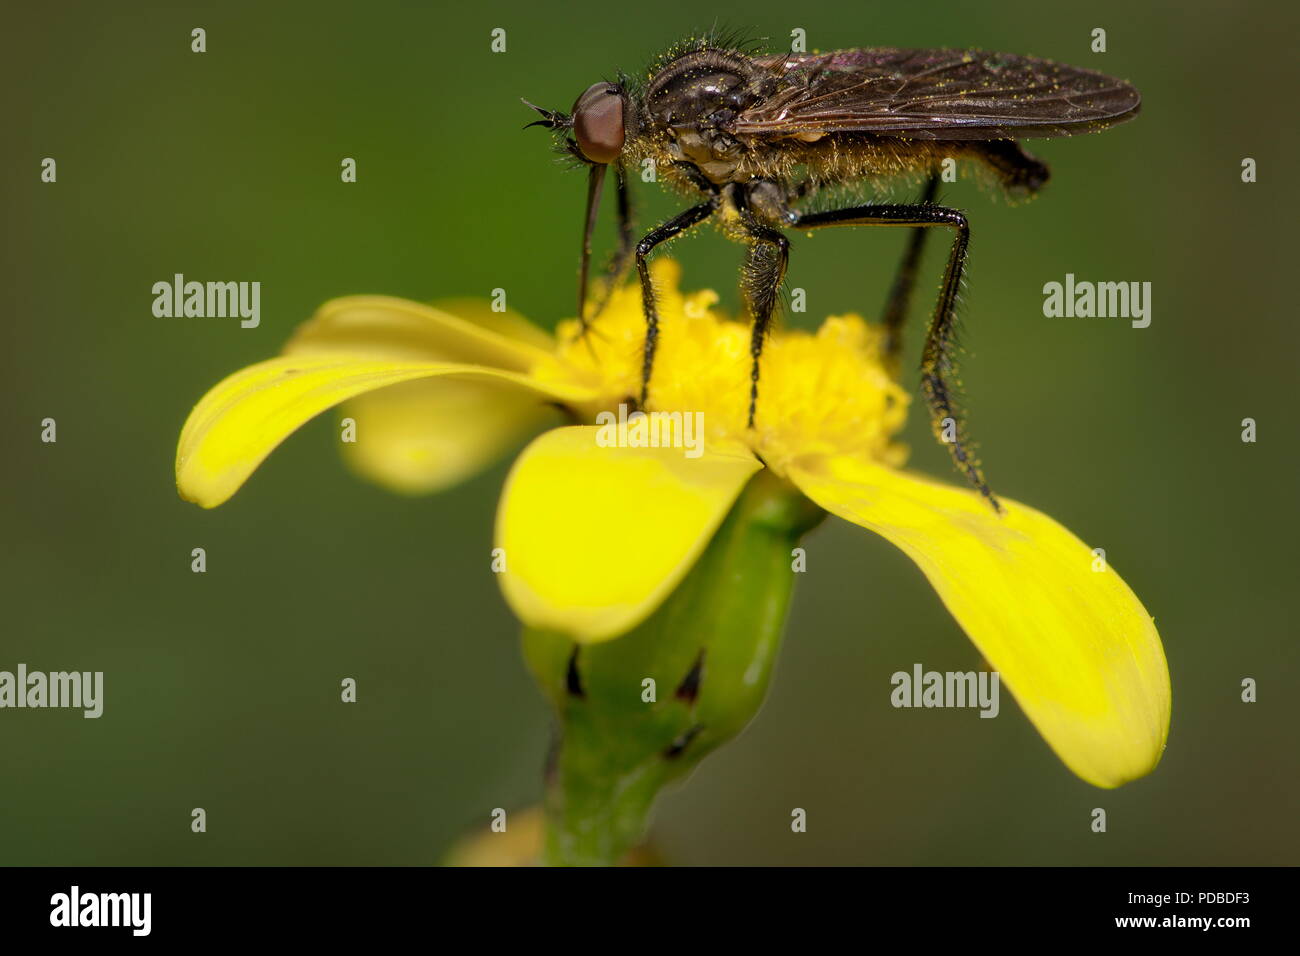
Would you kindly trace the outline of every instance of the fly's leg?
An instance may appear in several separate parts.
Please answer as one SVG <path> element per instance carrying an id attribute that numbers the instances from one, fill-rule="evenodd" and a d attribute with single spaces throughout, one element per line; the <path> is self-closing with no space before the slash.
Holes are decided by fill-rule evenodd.
<path id="1" fill-rule="evenodd" d="M 866 205 L 800 216 L 794 228 L 807 229 L 831 226 L 873 225 L 903 227 L 939 227 L 952 229 L 955 233 L 936 309 L 928 331 L 922 358 L 922 386 L 931 410 L 932 426 L 937 438 L 947 445 L 957 467 L 998 513 L 1001 509 L 964 437 L 964 427 L 957 409 L 954 353 L 955 307 L 969 245 L 969 226 L 965 217 L 959 210 L 933 205 Z"/>
<path id="2" fill-rule="evenodd" d="M 658 314 L 655 293 L 649 270 L 648 255 L 660 244 L 673 238 L 701 222 L 714 212 L 717 207 L 716 197 L 684 211 L 648 233 L 635 247 L 635 258 L 642 291 L 643 305 L 647 328 L 644 349 L 640 406 L 645 409 L 648 398 L 648 391 L 658 339 Z"/>
<path id="3" fill-rule="evenodd" d="M 906 320 L 917 271 L 929 232 L 924 226 L 913 229 L 883 312 L 883 321 L 886 331 L 886 355 L 893 371 L 897 371 L 902 348 L 902 328 Z M 921 199 L 923 206 L 932 204 L 937 194 L 940 180 L 937 174 L 930 175 Z"/>
<path id="4" fill-rule="evenodd" d="M 789 240 L 780 231 L 762 224 L 751 217 L 745 217 L 742 221 L 744 229 L 750 240 L 742 273 L 742 291 L 752 318 L 751 354 L 752 358 L 750 402 L 748 412 L 748 428 L 754 428 L 760 371 L 760 359 L 779 296 L 779 289 L 784 280 L 788 264 Z"/>

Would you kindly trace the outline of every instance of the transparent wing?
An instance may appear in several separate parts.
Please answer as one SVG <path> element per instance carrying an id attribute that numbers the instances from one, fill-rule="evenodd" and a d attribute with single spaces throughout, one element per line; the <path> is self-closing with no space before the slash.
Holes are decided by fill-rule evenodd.
<path id="1" fill-rule="evenodd" d="M 1099 73 L 1036 58 L 971 50 L 906 50 L 881 48 L 838 51 L 822 54 L 791 54 L 761 57 L 755 61 L 778 77 L 778 91 L 737 116 L 730 129 L 738 135 L 781 136 L 812 132 L 859 131 L 938 140 L 975 140 L 1061 137 L 1096 131 L 1134 117 L 1141 99 L 1132 85 Z"/>

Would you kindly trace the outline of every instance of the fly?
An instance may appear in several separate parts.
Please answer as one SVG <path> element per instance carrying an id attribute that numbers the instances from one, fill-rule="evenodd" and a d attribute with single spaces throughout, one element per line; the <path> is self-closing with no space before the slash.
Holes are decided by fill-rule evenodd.
<path id="1" fill-rule="evenodd" d="M 889 359 L 897 364 L 905 319 L 925 238 L 935 228 L 951 230 L 953 241 L 922 354 L 921 381 L 936 436 L 947 445 L 959 471 L 999 510 L 960 423 L 956 399 L 954 326 L 956 301 L 969 248 L 970 226 L 962 211 L 934 203 L 944 159 L 971 161 L 985 168 L 1009 194 L 1023 198 L 1037 193 L 1050 177 L 1047 166 L 1021 148 L 1019 139 L 1063 137 L 1098 131 L 1136 116 L 1141 98 L 1131 85 L 1096 72 L 1025 56 L 967 50 L 852 49 L 818 54 L 755 55 L 703 40 L 661 56 L 642 83 L 625 77 L 589 86 L 568 114 L 527 104 L 543 117 L 534 123 L 557 132 L 561 148 L 589 170 L 577 310 L 584 332 L 632 261 L 639 275 L 646 325 L 640 402 L 646 405 L 658 338 L 658 310 L 647 261 L 655 248 L 716 215 L 729 236 L 747 245 L 740 288 L 752 321 L 749 427 L 758 413 L 759 361 L 787 270 L 790 246 L 783 230 L 862 225 L 905 227 L 912 231 L 883 313 Z M 627 171 L 650 160 L 662 179 L 699 201 L 633 243 Z M 587 302 L 591 240 L 606 172 L 612 166 L 616 172 L 620 242 L 610 266 L 604 297 L 588 315 Z M 852 205 L 828 211 L 805 211 L 800 207 L 823 190 L 902 174 L 925 179 L 924 195 L 917 203 Z"/>

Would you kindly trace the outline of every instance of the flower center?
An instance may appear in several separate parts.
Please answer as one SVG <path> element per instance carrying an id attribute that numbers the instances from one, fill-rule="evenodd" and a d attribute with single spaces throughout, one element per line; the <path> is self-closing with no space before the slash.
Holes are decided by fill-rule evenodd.
<path id="1" fill-rule="evenodd" d="M 680 266 L 665 257 L 652 266 L 660 318 L 658 344 L 646 412 L 702 413 L 706 447 L 715 450 L 748 447 L 780 475 L 789 463 L 809 456 L 847 454 L 900 467 L 907 456 L 907 448 L 893 439 L 905 422 L 910 397 L 886 368 L 883 330 L 854 315 L 829 317 L 815 334 L 797 330 L 774 332 L 765 345 L 761 360 L 757 411 L 753 428 L 748 427 L 751 375 L 751 332 L 748 324 L 725 319 L 714 312 L 718 296 L 711 289 L 683 295 L 679 290 Z M 639 283 L 631 282 L 618 290 L 583 338 L 576 319 L 560 323 L 556 366 L 536 372 L 596 388 L 601 398 L 578 413 L 594 422 L 597 413 L 633 403 L 640 394 L 645 326 Z"/>

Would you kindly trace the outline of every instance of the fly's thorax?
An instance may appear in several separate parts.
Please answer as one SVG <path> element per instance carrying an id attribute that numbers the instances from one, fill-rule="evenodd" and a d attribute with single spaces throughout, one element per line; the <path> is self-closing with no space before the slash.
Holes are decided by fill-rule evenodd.
<path id="1" fill-rule="evenodd" d="M 645 91 L 643 102 L 642 130 L 665 138 L 670 161 L 691 164 L 713 183 L 721 184 L 739 180 L 747 149 L 728 129 L 738 114 L 760 100 L 774 80 L 769 73 L 758 68 L 750 58 L 736 52 L 710 49 L 691 52 L 669 62 L 652 77 Z"/>
<path id="2" fill-rule="evenodd" d="M 758 72 L 750 58 L 736 52 L 716 50 L 701 50 L 684 55 L 670 62 L 653 76 L 645 90 L 644 101 L 646 112 L 645 121 L 663 129 L 686 125 L 695 125 L 720 112 L 730 111 L 734 114 L 752 105 L 761 97 L 751 88 Z"/>
<path id="3" fill-rule="evenodd" d="M 655 181 L 691 200 L 698 202 L 701 189 L 698 179 L 683 165 L 684 161 L 674 146 L 672 139 L 666 136 L 642 136 L 635 140 L 629 141 L 624 150 L 623 160 L 630 168 L 644 172 L 647 167 L 653 168 Z"/>
<path id="4" fill-rule="evenodd" d="M 735 181 L 737 170 L 743 158 L 743 148 L 734 138 L 716 129 L 699 129 L 683 128 L 670 131 L 671 140 L 669 150 L 675 161 L 689 163 L 694 166 L 713 183 L 722 184 Z"/>

